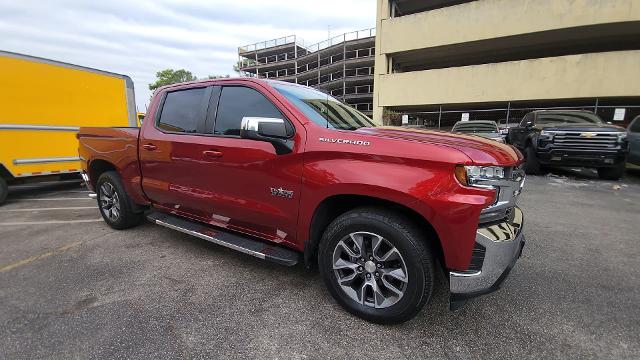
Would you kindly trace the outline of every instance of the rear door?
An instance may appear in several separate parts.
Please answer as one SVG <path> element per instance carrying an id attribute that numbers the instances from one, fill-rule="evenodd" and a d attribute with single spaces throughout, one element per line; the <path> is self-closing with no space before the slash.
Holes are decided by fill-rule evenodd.
<path id="1" fill-rule="evenodd" d="M 202 146 L 204 136 L 206 115 L 212 95 L 218 88 L 209 86 L 195 88 L 181 89 L 166 92 L 163 96 L 154 119 L 147 119 L 154 124 L 146 124 L 142 130 L 139 146 L 139 154 L 141 170 L 143 177 L 142 181 L 144 192 L 154 205 L 166 208 L 172 211 L 187 213 L 197 213 L 198 203 L 206 194 L 196 186 L 197 180 L 201 173 L 201 166 L 205 161 L 202 154 Z"/>

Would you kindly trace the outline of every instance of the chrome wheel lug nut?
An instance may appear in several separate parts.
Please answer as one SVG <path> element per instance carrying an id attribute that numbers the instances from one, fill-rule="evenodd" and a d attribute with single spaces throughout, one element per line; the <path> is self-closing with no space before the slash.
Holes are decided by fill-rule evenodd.
<path id="1" fill-rule="evenodd" d="M 369 260 L 373 261 L 374 260 L 373 256 L 369 256 Z"/>
<path id="2" fill-rule="evenodd" d="M 371 274 L 367 273 L 369 274 L 366 274 L 366 278 L 369 279 L 371 278 Z"/>
<path id="3" fill-rule="evenodd" d="M 360 266 L 357 268 L 358 272 L 362 272 L 363 271 L 363 267 L 361 266 Z"/>
<path id="4" fill-rule="evenodd" d="M 378 263 L 377 266 L 377 268 L 382 268 L 382 264 L 380 263 Z"/>
<path id="5" fill-rule="evenodd" d="M 381 277 L 380 276 L 380 275 L 377 271 L 375 274 L 376 279 L 377 278 Z"/>

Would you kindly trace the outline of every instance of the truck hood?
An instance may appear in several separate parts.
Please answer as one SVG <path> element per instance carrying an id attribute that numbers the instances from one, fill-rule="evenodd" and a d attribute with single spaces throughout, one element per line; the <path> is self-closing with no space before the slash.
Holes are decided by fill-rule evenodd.
<path id="1" fill-rule="evenodd" d="M 627 130 L 622 127 L 616 125 L 608 124 L 590 124 L 582 123 L 580 124 L 563 124 L 559 125 L 555 124 L 536 124 L 535 128 L 540 130 L 555 131 L 570 131 L 593 132 L 623 132 Z"/>
<path id="2" fill-rule="evenodd" d="M 477 136 L 461 134 L 455 134 L 442 131 L 417 129 L 413 128 L 391 127 L 370 127 L 368 128 L 361 128 L 354 131 L 357 133 L 370 136 L 405 141 L 412 141 L 442 146 L 450 147 L 462 152 L 470 158 L 473 163 L 480 165 L 490 165 L 513 166 L 521 163 L 523 159 L 522 154 L 512 146 L 504 144 Z"/>

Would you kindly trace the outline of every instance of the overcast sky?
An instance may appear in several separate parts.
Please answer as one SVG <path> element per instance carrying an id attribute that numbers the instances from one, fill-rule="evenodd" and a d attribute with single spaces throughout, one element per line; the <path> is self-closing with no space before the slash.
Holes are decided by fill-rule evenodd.
<path id="1" fill-rule="evenodd" d="M 204 77 L 210 74 L 233 74 L 232 66 L 237 60 L 237 47 L 243 45 L 293 34 L 304 40 L 307 45 L 327 39 L 327 26 L 330 26 L 332 36 L 351 31 L 373 27 L 375 23 L 375 0 L 276 0 L 247 0 L 233 1 L 213 0 L 137 1 L 111 0 L 93 1 L 79 0 L 41 1 L 19 0 L 0 0 L 0 49 L 62 61 L 128 75 L 135 81 L 137 107 L 143 112 L 151 94 L 147 85 L 153 82 L 157 71 L 168 68 L 184 68 L 193 72 L 195 76 Z"/>

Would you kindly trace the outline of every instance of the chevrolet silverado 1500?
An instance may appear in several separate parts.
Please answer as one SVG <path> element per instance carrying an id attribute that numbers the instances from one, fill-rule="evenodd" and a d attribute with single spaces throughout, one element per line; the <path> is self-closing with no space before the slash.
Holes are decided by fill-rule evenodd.
<path id="1" fill-rule="evenodd" d="M 626 161 L 629 150 L 629 144 L 627 138 L 627 131 L 622 127 L 605 123 L 599 116 L 590 111 L 578 110 L 541 110 L 528 113 L 518 126 L 509 128 L 507 140 L 525 154 L 526 160 L 525 171 L 529 174 L 539 174 L 544 172 L 547 166 L 555 166 L 590 167 L 596 168 L 599 176 L 604 179 L 615 180 L 619 179 L 624 175 Z"/>
<path id="2" fill-rule="evenodd" d="M 104 220 L 113 228 L 123 229 L 136 225 L 144 217 L 155 223 L 258 257 L 286 265 L 295 265 L 301 257 L 308 268 L 318 268 L 331 295 L 349 312 L 375 323 L 398 323 L 412 318 L 431 297 L 436 271 L 444 271 L 449 281 L 452 308 L 471 298 L 497 289 L 515 263 L 524 245 L 522 212 L 514 205 L 523 185 L 522 156 L 514 147 L 479 137 L 441 132 L 381 126 L 364 115 L 317 90 L 289 83 L 252 79 L 223 79 L 165 86 L 155 93 L 142 128 L 80 128 L 79 135 L 83 177 L 96 196 Z"/>

